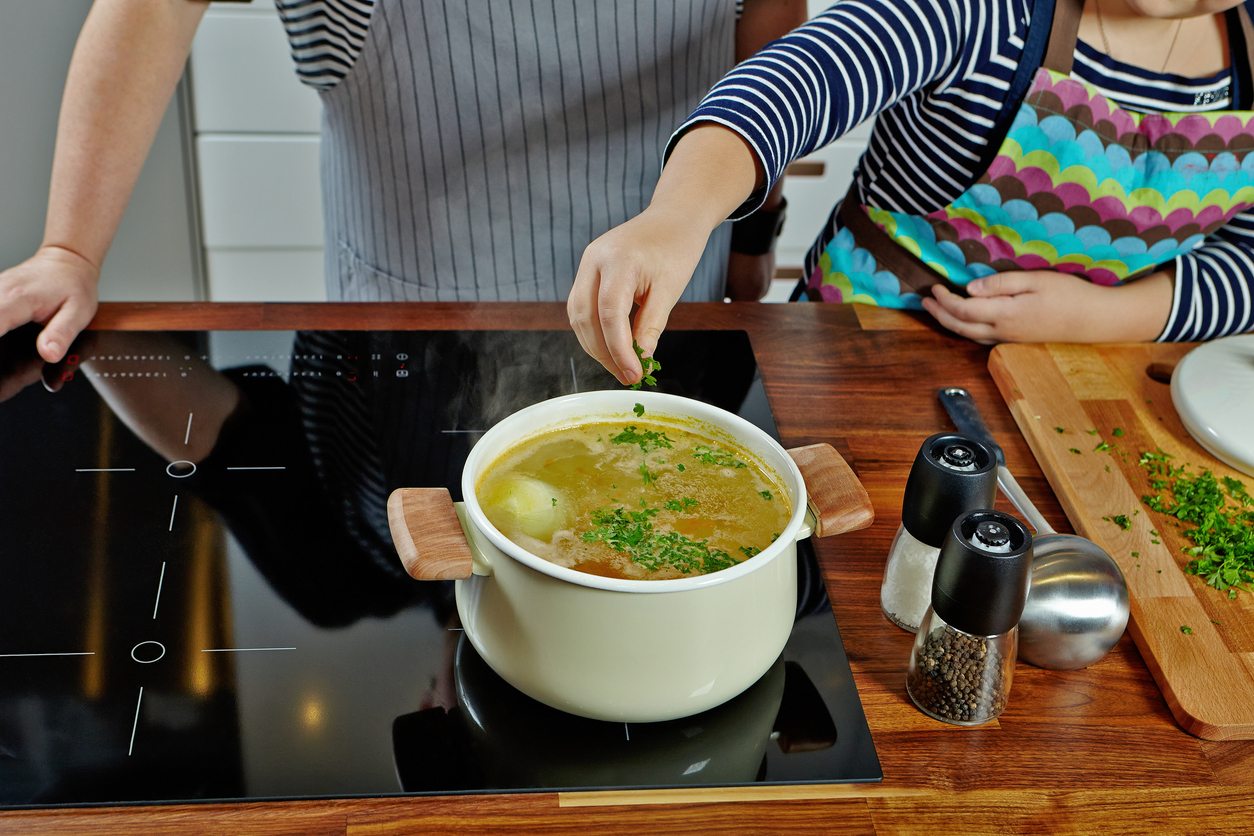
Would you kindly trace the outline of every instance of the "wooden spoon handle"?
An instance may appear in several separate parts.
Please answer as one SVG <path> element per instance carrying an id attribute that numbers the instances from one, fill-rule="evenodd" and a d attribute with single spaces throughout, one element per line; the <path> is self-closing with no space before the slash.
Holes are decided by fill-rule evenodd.
<path id="1" fill-rule="evenodd" d="M 830 444 L 815 444 L 787 450 L 802 473 L 808 494 L 807 501 L 817 520 L 813 536 L 824 537 L 861 529 L 870 526 L 874 519 L 874 511 L 866 490 L 842 456 Z"/>
<path id="2" fill-rule="evenodd" d="M 404 488 L 393 491 L 387 504 L 390 531 L 400 559 L 410 576 L 419 580 L 468 579 L 472 573 L 473 557 L 448 490 L 444 488 Z"/>

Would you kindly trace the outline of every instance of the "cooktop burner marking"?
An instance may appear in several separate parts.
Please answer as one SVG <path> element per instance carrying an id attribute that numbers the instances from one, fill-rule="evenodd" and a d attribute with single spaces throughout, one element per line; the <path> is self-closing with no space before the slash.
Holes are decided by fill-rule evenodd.
<path id="1" fill-rule="evenodd" d="M 128 757 L 132 755 L 134 742 L 137 728 L 139 714 L 142 703 L 143 688 L 141 685 L 139 692 L 133 725 L 129 748 L 128 749 Z"/>
<path id="2" fill-rule="evenodd" d="M 74 472 L 131 472 L 135 471 L 135 468 L 77 468 Z"/>
<path id="3" fill-rule="evenodd" d="M 195 463 L 184 460 L 170 462 L 166 469 L 167 474 L 174 478 L 188 478 L 196 472 L 196 467 Z"/>
<path id="4" fill-rule="evenodd" d="M 154 603 L 153 619 L 156 620 L 163 582 L 164 574 L 166 567 L 166 562 L 163 562 L 162 564 L 155 604 Z"/>
<path id="5" fill-rule="evenodd" d="M 177 507 L 178 497 L 176 494 L 174 497 L 172 509 L 170 517 L 168 531 L 172 532 L 173 524 Z"/>
<path id="6" fill-rule="evenodd" d="M 185 446 L 189 443 L 190 434 L 190 430 L 194 413 L 189 412 L 189 417 L 186 430 L 185 437 Z"/>
<path id="7" fill-rule="evenodd" d="M 47 653 L 18 653 L 0 654 L 0 658 L 29 657 L 68 656 L 78 656 L 95 655 L 95 652 L 49 652 Z"/>
<path id="8" fill-rule="evenodd" d="M 293 651 L 298 648 L 292 647 L 256 647 L 254 648 L 225 648 L 203 649 L 200 652 L 240 652 L 263 651 Z"/>
<path id="9" fill-rule="evenodd" d="M 627 741 L 630 741 L 630 737 L 628 725 L 627 723 L 624 723 L 624 728 L 625 734 Z"/>
<path id="10" fill-rule="evenodd" d="M 150 640 L 141 642 L 134 647 L 131 652 L 131 656 L 133 660 L 141 664 L 152 664 L 164 657 L 167 649 L 160 642 Z M 135 654 L 146 645 L 155 645 L 159 650 L 158 655 L 151 659 L 141 659 Z"/>
<path id="11" fill-rule="evenodd" d="M 250 470 L 285 470 L 285 466 L 240 466 L 236 467 L 227 467 L 227 471 L 239 470 L 237 471 Z"/>

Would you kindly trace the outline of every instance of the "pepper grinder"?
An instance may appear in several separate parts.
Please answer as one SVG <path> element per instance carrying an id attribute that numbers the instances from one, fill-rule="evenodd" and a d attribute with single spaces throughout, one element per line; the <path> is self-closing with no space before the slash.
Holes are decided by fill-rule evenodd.
<path id="1" fill-rule="evenodd" d="M 918 708 L 933 718 L 958 725 L 977 725 L 999 716 L 1007 704 L 1017 652 L 1018 624 L 1026 601 L 1030 580 L 1033 538 L 1020 521 L 997 511 L 974 511 L 955 519 L 939 555 L 932 586 L 931 605 L 925 614 L 913 644 L 906 677 L 907 692 Z"/>
<path id="2" fill-rule="evenodd" d="M 993 507 L 996 496 L 996 457 L 990 449 L 975 439 L 955 433 L 938 433 L 925 440 L 917 454 L 906 485 L 902 513 L 902 522 L 894 539 L 886 562 L 881 592 L 881 608 L 889 621 L 910 632 L 916 632 L 930 601 L 933 574 L 940 549 L 954 520 L 967 511 Z"/>

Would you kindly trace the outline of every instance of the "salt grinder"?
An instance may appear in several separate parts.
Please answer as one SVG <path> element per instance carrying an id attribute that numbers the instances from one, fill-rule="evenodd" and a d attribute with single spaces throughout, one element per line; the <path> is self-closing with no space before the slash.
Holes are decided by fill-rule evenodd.
<path id="1" fill-rule="evenodd" d="M 918 452 L 906 484 L 901 524 L 891 546 L 885 568 L 881 593 L 881 606 L 887 619 L 906 630 L 915 633 L 930 602 L 933 572 L 939 551 L 954 520 L 967 511 L 993 507 L 997 489 L 996 478 L 997 461 L 993 452 L 979 441 L 955 433 L 940 433 L 927 438 Z"/>
<path id="2" fill-rule="evenodd" d="M 959 725 L 977 725 L 999 716 L 1007 704 L 1017 652 L 1018 624 L 1026 601 L 1031 573 L 1032 537 L 1020 521 L 998 511 L 973 511 L 955 520 L 940 551 L 932 585 L 931 604 L 924 616 L 913 645 L 907 671 L 907 691 L 918 708 L 935 719 Z"/>

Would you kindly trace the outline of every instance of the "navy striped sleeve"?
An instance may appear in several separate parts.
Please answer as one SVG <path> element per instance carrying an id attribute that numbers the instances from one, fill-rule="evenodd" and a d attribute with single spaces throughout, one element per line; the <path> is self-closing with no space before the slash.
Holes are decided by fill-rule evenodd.
<path id="1" fill-rule="evenodd" d="M 1200 248 L 1177 258 L 1172 308 L 1167 324 L 1158 338 L 1158 342 L 1201 341 L 1254 330 L 1254 211 L 1239 214 Z"/>
<path id="2" fill-rule="evenodd" d="M 362 48 L 374 9 L 374 0 L 274 0 L 289 38 L 299 80 L 319 90 L 328 90 L 347 76 Z"/>
<path id="3" fill-rule="evenodd" d="M 855 126 L 954 70 L 967 49 L 968 32 L 974 35 L 969 7 L 961 0 L 844 0 L 741 64 L 716 85 L 668 143 L 667 157 L 683 132 L 698 122 L 716 122 L 740 134 L 750 145 L 765 168 L 767 185 L 747 201 L 733 217 L 740 217 L 755 209 L 789 162 L 831 142 Z"/>

